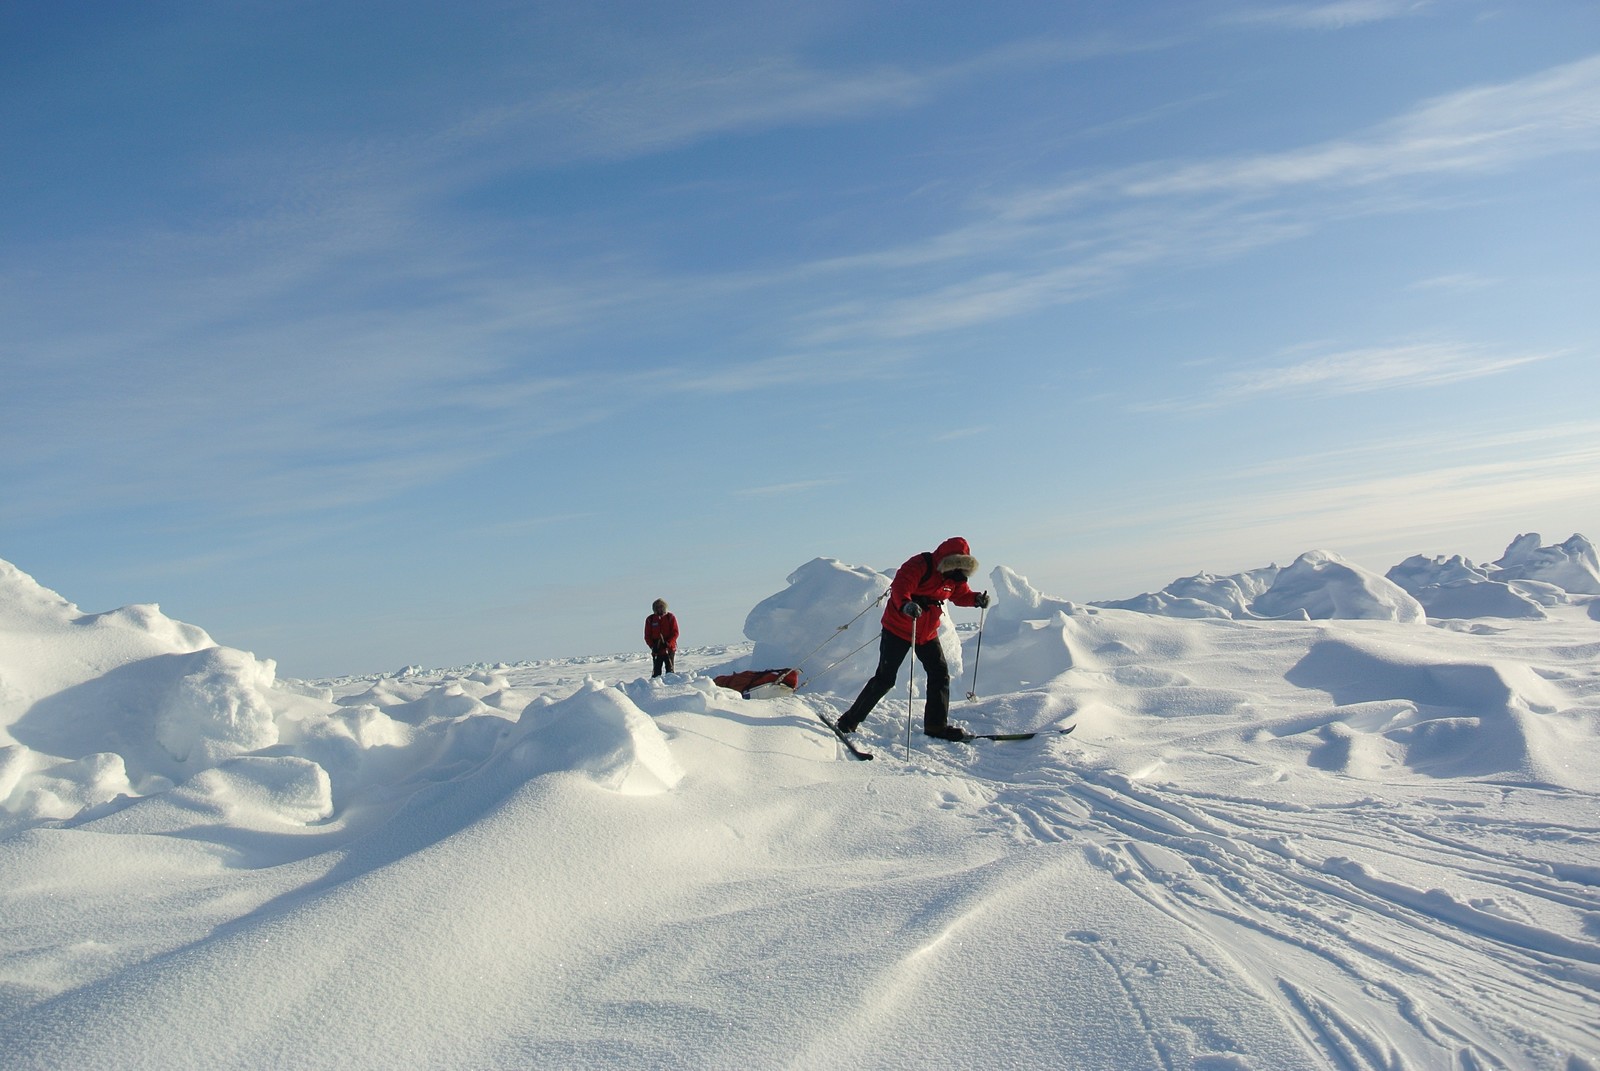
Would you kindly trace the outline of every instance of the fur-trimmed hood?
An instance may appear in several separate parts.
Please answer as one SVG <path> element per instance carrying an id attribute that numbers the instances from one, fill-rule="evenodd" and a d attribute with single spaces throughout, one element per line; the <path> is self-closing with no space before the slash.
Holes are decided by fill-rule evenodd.
<path id="1" fill-rule="evenodd" d="M 979 567 L 979 561 L 971 555 L 968 541 L 960 537 L 951 537 L 940 544 L 933 553 L 937 571 L 941 574 L 952 571 L 960 571 L 970 578 L 976 575 Z"/>

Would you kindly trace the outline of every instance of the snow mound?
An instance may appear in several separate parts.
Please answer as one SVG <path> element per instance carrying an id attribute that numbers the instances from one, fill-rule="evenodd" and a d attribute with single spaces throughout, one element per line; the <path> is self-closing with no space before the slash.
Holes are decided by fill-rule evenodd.
<path id="1" fill-rule="evenodd" d="M 10 563 L 0 559 L 0 679 L 0 732 L 8 729 L 36 700 L 98 677 L 121 666 L 155 656 L 185 654 L 216 646 L 202 629 L 166 618 L 155 604 L 129 606 L 107 613 L 86 615 L 60 595 L 44 587 Z"/>
<path id="2" fill-rule="evenodd" d="M 829 654 L 837 658 L 847 647 L 835 653 L 831 638 L 841 626 L 858 617 L 849 634 L 864 637 L 877 633 L 877 613 L 872 612 L 889 586 L 891 577 L 864 567 L 847 565 L 835 559 L 819 557 L 797 568 L 785 579 L 789 587 L 762 600 L 748 612 L 743 633 L 754 645 L 750 656 L 751 666 L 793 668 L 813 650 L 827 640 Z M 858 661 L 869 673 L 876 662 L 876 652 L 861 655 Z"/>
<path id="3" fill-rule="evenodd" d="M 1540 619 L 1546 616 L 1539 602 L 1506 583 L 1492 578 L 1489 571 L 1458 555 L 1429 558 L 1417 554 L 1390 569 L 1386 576 L 1418 600 L 1431 618 L 1456 619 L 1495 617 L 1518 619 Z"/>
<path id="4" fill-rule="evenodd" d="M 525 724 L 536 720 L 540 731 L 524 738 L 513 751 L 513 758 L 526 764 L 533 773 L 568 772 L 581 776 L 602 787 L 624 795 L 652 795 L 671 790 L 685 773 L 670 751 L 667 740 L 654 721 L 619 688 L 591 679 L 575 695 L 549 706 L 533 706 L 524 717 Z"/>
<path id="5" fill-rule="evenodd" d="M 1275 564 L 1267 567 L 1238 574 L 1222 576 L 1205 573 L 1178 579 L 1159 592 L 1142 594 L 1131 599 L 1099 602 L 1094 605 L 1110 609 L 1123 609 L 1169 617 L 1241 619 L 1254 616 L 1251 604 L 1270 589 L 1280 570 Z"/>
<path id="6" fill-rule="evenodd" d="M 275 663 L 213 642 L 203 629 L 167 618 L 152 604 L 89 615 L 12 566 L 0 561 L 0 833 L 48 822 L 94 819 L 119 832 L 170 832 L 211 828 L 283 832 L 336 820 L 352 802 L 402 798 L 415 787 L 478 770 L 515 744 L 523 757 L 538 755 L 524 775 L 567 770 L 623 794 L 653 793 L 670 788 L 683 775 L 651 719 L 625 698 L 606 690 L 583 689 L 564 706 L 537 708 L 497 670 L 382 678 L 335 700 L 330 689 L 277 680 Z"/>
<path id="7" fill-rule="evenodd" d="M 279 739 L 267 693 L 274 683 L 274 665 L 235 650 L 213 647 L 191 653 L 156 655 L 131 662 L 37 700 L 9 726 L 11 738 L 35 750 L 70 759 L 100 752 L 116 752 L 126 760 L 132 779 L 179 779 L 233 756 L 272 745 Z"/>
<path id="8" fill-rule="evenodd" d="M 1094 602 L 1094 606 L 1176 618 L 1245 620 L 1285 618 L 1393 620 L 1501 618 L 1535 620 L 1544 617 L 1544 608 L 1575 602 L 1571 595 L 1600 595 L 1600 559 L 1593 544 L 1578 533 L 1556 546 L 1543 546 L 1537 533 L 1517 536 L 1499 562 L 1479 566 L 1461 556 L 1412 556 L 1379 577 L 1327 550 L 1302 555 L 1286 570 L 1274 566 L 1226 576 L 1203 573 L 1177 580 L 1161 590 L 1127 599 Z M 1019 601 L 1025 613 L 1041 597 L 1023 585 Z"/>
<path id="9" fill-rule="evenodd" d="M 819 556 L 787 576 L 787 588 L 761 601 L 748 613 L 743 634 L 754 644 L 747 664 L 752 668 L 802 668 L 802 686 L 811 691 L 854 692 L 876 670 L 883 596 L 888 589 L 893 575 Z M 948 612 L 940 622 L 940 641 L 954 678 L 962 672 L 961 647 Z"/>
<path id="10" fill-rule="evenodd" d="M 1046 620 L 1059 613 L 1074 614 L 1077 608 L 1071 602 L 1046 596 L 1033 587 L 1026 577 L 1005 566 L 997 566 L 990 573 L 992 604 L 985 618 L 985 626 L 991 636 L 1003 639 L 1018 633 L 1025 623 Z"/>
<path id="11" fill-rule="evenodd" d="M 1355 619 L 1418 622 L 1427 618 L 1421 604 L 1398 584 L 1350 562 L 1331 551 L 1319 550 L 1303 554 L 1287 568 L 1271 566 L 1225 577 L 1204 573 L 1184 578 L 1155 593 L 1146 593 L 1131 599 L 1095 602 L 1095 606 L 1179 618 L 1256 619 Z"/>
<path id="12" fill-rule="evenodd" d="M 1049 619 L 1022 621 L 1005 639 L 999 634 L 988 636 L 979 664 L 984 692 L 999 693 L 1042 688 L 1079 664 L 1080 655 L 1075 654 L 1075 620 L 1065 613 L 1057 610 Z"/>
<path id="13" fill-rule="evenodd" d="M 122 756 L 110 753 L 93 753 L 71 761 L 63 761 L 19 745 L 0 746 L 0 835 L 14 826 L 71 818 L 92 807 L 134 793 Z"/>
<path id="14" fill-rule="evenodd" d="M 1083 609 L 1070 602 L 1041 594 L 1024 576 L 1005 566 L 996 566 L 990 573 L 992 604 L 984 619 L 984 649 L 978 654 L 984 692 L 995 693 L 1041 688 L 1079 664 L 1083 656 L 1082 645 L 1076 641 L 1076 619 Z"/>
<path id="15" fill-rule="evenodd" d="M 1593 595 L 1600 594 L 1600 559 L 1594 545 L 1582 535 L 1576 533 L 1563 543 L 1544 547 L 1539 534 L 1531 533 L 1518 536 L 1508 547 L 1504 555 L 1494 564 L 1497 579 L 1512 581 L 1532 581 L 1547 584 L 1569 593 Z"/>
<path id="16" fill-rule="evenodd" d="M 1387 620 L 1405 623 L 1425 621 L 1426 614 L 1419 602 L 1393 582 L 1349 562 L 1329 551 L 1313 551 L 1302 555 L 1275 577 L 1270 588 L 1253 602 L 1251 611 L 1258 616 L 1271 618 L 1302 617 L 1309 619 L 1348 619 Z"/>
<path id="17" fill-rule="evenodd" d="M 106 613 L 89 615 L 8 563 L 0 562 L 0 825 L 64 819 L 118 797 L 157 792 L 239 755 L 273 746 L 280 739 L 270 696 L 275 684 L 275 665 L 248 653 L 217 646 L 202 629 L 169 619 L 153 604 L 130 606 Z"/>
<path id="18" fill-rule="evenodd" d="M 503 675 L 490 673 L 476 673 L 468 675 L 452 675 L 441 681 L 431 681 L 414 677 L 405 679 L 383 678 L 362 692 L 342 697 L 336 701 L 341 706 L 356 708 L 377 708 L 387 717 L 410 726 L 422 726 L 439 721 L 493 714 L 513 717 L 521 710 L 507 710 L 505 703 L 508 684 Z"/>
<path id="19" fill-rule="evenodd" d="M 101 822 L 97 828 L 120 833 L 160 834 L 190 832 L 204 827 L 269 832 L 283 831 L 318 823 L 334 813 L 331 782 L 325 770 L 316 763 L 297 757 L 242 756 L 200 773 L 172 791 L 142 800 Z"/>
<path id="20" fill-rule="evenodd" d="M 1564 543 L 1546 547 L 1537 533 L 1516 536 L 1499 561 L 1479 566 L 1461 556 L 1435 557 L 1412 556 L 1390 570 L 1387 576 L 1419 600 L 1432 618 L 1447 619 L 1494 617 L 1518 619 L 1539 619 L 1545 617 L 1544 608 L 1575 602 L 1571 595 L 1600 595 L 1600 567 L 1594 545 L 1578 533 Z"/>
<path id="21" fill-rule="evenodd" d="M 1292 685 L 1326 691 L 1340 707 L 1318 731 L 1325 743 L 1312 757 L 1313 766 L 1369 775 L 1372 769 L 1354 770 L 1356 759 L 1365 755 L 1367 766 L 1397 764 L 1431 777 L 1501 777 L 1532 784 L 1577 787 L 1595 783 L 1584 762 L 1575 762 L 1573 748 L 1592 744 L 1592 734 L 1581 725 L 1582 714 L 1563 714 L 1568 702 L 1557 687 L 1524 664 L 1451 660 L 1420 649 L 1412 651 L 1351 636 L 1336 636 L 1317 641 L 1285 677 Z M 1382 740 L 1369 746 L 1362 739 L 1369 734 Z"/>

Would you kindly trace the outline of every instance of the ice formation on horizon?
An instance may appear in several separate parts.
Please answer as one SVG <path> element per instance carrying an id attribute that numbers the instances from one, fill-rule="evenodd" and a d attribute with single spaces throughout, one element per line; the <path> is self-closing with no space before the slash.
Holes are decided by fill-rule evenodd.
<path id="1" fill-rule="evenodd" d="M 1174 581 L 1160 591 L 1125 599 L 1094 602 L 1093 606 L 1180 618 L 1265 619 L 1303 616 L 1308 619 L 1369 619 L 1403 621 L 1490 618 L 1535 619 L 1545 616 L 1542 608 L 1577 601 L 1570 596 L 1600 594 L 1600 568 L 1593 543 L 1576 534 L 1556 546 L 1542 546 L 1539 534 L 1518 535 L 1498 562 L 1479 566 L 1461 556 L 1412 556 L 1379 576 L 1324 550 L 1304 554 L 1286 569 L 1273 565 L 1226 577 L 1203 573 Z"/>
<path id="2" fill-rule="evenodd" d="M 1532 581 L 1550 585 L 1571 594 L 1600 595 L 1600 558 L 1593 543 L 1580 534 L 1575 534 L 1563 543 L 1550 546 L 1543 546 L 1539 533 L 1520 534 L 1510 545 L 1502 557 L 1494 563 L 1495 578 L 1510 581 Z"/>
<path id="3" fill-rule="evenodd" d="M 1420 603 L 1400 586 L 1329 551 L 1314 551 L 1303 554 L 1287 567 L 1269 566 L 1228 577 L 1204 573 L 1177 580 L 1159 592 L 1143 594 L 1130 599 L 1094 602 L 1093 606 L 1175 617 L 1237 619 L 1352 619 L 1385 620 L 1407 623 L 1423 621 L 1426 615 Z"/>
<path id="4" fill-rule="evenodd" d="M 1432 618 L 1466 619 L 1488 617 L 1520 619 L 1537 619 L 1546 616 L 1538 601 L 1518 590 L 1511 584 L 1494 578 L 1488 570 L 1459 555 L 1429 558 L 1417 554 L 1390 569 L 1386 576 L 1417 598 Z"/>

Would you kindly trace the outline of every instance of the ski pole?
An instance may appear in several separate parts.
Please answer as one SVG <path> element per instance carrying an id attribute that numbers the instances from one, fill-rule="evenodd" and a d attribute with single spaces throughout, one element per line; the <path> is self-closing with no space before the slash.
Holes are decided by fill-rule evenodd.
<path id="1" fill-rule="evenodd" d="M 915 665 L 917 661 L 916 642 L 918 619 L 914 616 L 911 620 L 911 627 L 912 637 L 908 673 L 908 697 L 905 744 L 905 758 L 908 762 L 911 746 L 911 729 L 913 714 Z"/>
<path id="2" fill-rule="evenodd" d="M 974 655 L 971 690 L 967 693 L 967 699 L 974 702 L 977 697 L 976 684 L 978 664 L 981 657 L 981 651 L 986 610 L 986 606 L 980 608 L 980 623 L 977 642 Z"/>
<path id="3" fill-rule="evenodd" d="M 915 669 L 918 658 L 916 648 L 921 614 L 910 618 L 911 648 L 909 652 L 906 732 L 905 743 L 905 760 L 909 761 L 912 739 L 912 731 Z"/>

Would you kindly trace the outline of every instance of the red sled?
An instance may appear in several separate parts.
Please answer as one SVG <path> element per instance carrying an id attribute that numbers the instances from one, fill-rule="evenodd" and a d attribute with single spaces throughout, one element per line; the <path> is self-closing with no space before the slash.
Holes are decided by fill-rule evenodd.
<path id="1" fill-rule="evenodd" d="M 764 670 L 750 670 L 713 677 L 714 683 L 719 686 L 740 692 L 744 698 L 773 698 L 792 695 L 799 685 L 798 669 L 768 669 Z"/>

